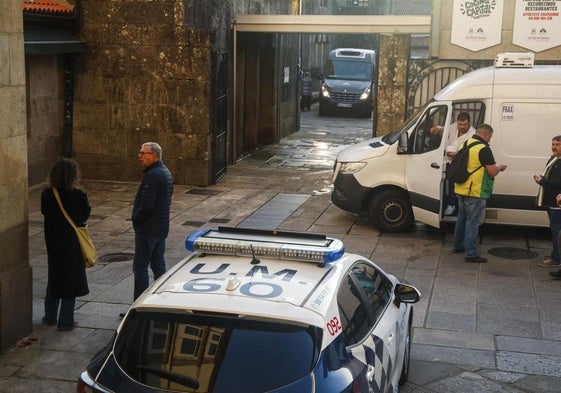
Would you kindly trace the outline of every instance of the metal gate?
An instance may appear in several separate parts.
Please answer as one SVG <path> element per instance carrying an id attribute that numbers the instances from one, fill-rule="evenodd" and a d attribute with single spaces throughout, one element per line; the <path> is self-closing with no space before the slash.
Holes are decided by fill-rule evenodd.
<path id="1" fill-rule="evenodd" d="M 462 75 L 475 69 L 491 65 L 494 63 L 488 60 L 475 60 L 471 61 L 455 60 L 424 60 L 412 59 L 409 61 L 408 74 L 407 96 L 406 111 L 406 117 L 410 116 L 420 108 L 445 86 Z"/>
<path id="2" fill-rule="evenodd" d="M 220 53 L 216 55 L 215 66 L 215 93 L 213 97 L 214 105 L 213 104 L 214 111 L 212 155 L 213 159 L 212 172 L 212 183 L 214 184 L 218 179 L 224 175 L 226 171 L 228 113 L 228 53 Z"/>

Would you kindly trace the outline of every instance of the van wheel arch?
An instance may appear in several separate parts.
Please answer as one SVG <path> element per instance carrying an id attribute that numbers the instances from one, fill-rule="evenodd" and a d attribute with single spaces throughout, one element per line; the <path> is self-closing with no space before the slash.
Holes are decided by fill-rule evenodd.
<path id="1" fill-rule="evenodd" d="M 384 232 L 403 232 L 409 229 L 413 221 L 413 214 L 410 200 L 408 195 L 405 191 L 397 189 L 386 189 L 378 191 L 371 196 L 368 206 L 368 211 L 370 220 L 373 226 Z"/>

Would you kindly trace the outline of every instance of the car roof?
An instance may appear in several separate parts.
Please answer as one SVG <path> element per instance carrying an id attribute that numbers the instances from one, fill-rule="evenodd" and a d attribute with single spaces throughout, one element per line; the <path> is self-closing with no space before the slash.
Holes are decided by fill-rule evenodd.
<path id="1" fill-rule="evenodd" d="M 279 319 L 322 327 L 336 310 L 336 295 L 339 282 L 351 265 L 362 257 L 345 253 L 343 243 L 334 238 L 309 236 L 295 237 L 293 233 L 284 232 L 271 235 L 261 232 L 241 232 L 236 241 L 250 239 L 253 255 L 222 255 L 224 249 L 232 239 L 231 233 L 221 228 L 218 230 L 207 230 L 194 233 L 187 238 L 186 245 L 189 250 L 195 252 L 183 260 L 153 285 L 133 304 L 133 308 L 154 311 L 164 308 L 169 311 L 184 312 L 188 310 L 228 313 L 263 318 Z M 296 249 L 313 249 L 318 242 L 324 245 L 320 247 L 333 253 L 335 260 L 319 263 L 317 254 L 312 256 L 312 261 L 293 260 L 295 254 L 273 257 L 262 256 L 272 254 L 271 245 L 283 248 L 288 244 L 293 247 L 289 254 Z M 211 240 L 220 247 L 220 251 L 202 250 L 199 246 Z M 225 239 L 219 237 L 224 233 L 228 234 Z"/>

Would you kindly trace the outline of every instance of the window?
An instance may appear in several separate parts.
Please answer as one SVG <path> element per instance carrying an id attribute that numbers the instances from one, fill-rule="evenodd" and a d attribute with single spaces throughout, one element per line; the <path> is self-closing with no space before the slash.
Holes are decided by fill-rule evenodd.
<path id="1" fill-rule="evenodd" d="M 390 299 L 391 290 L 392 284 L 382 274 L 377 271 L 369 264 L 362 262 L 353 266 L 350 270 L 346 279 L 341 284 L 337 298 L 338 302 L 341 319 L 341 323 L 345 340 L 345 345 L 348 346 L 362 341 L 375 325 L 386 307 Z"/>
<path id="2" fill-rule="evenodd" d="M 448 108 L 447 106 L 437 106 L 428 109 L 422 116 L 421 120 L 417 125 L 412 135 L 412 140 L 410 144 L 412 147 L 412 152 L 418 154 L 432 151 L 440 147 L 442 138 L 443 129 L 445 125 L 447 116 Z"/>
<path id="3" fill-rule="evenodd" d="M 184 315 L 161 312 L 136 312 L 130 316 L 117 337 L 115 345 L 115 360 L 130 377 L 153 388 L 183 392 L 198 392 L 244 393 L 269 391 L 291 383 L 309 374 L 318 359 L 322 336 L 320 328 L 275 321 L 255 321 L 233 315 Z"/>

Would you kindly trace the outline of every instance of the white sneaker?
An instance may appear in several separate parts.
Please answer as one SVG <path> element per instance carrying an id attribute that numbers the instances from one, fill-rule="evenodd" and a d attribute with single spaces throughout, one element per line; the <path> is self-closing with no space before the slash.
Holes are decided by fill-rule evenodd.
<path id="1" fill-rule="evenodd" d="M 453 205 L 448 205 L 445 210 L 444 213 L 446 215 L 450 215 L 455 212 L 456 207 Z"/>

